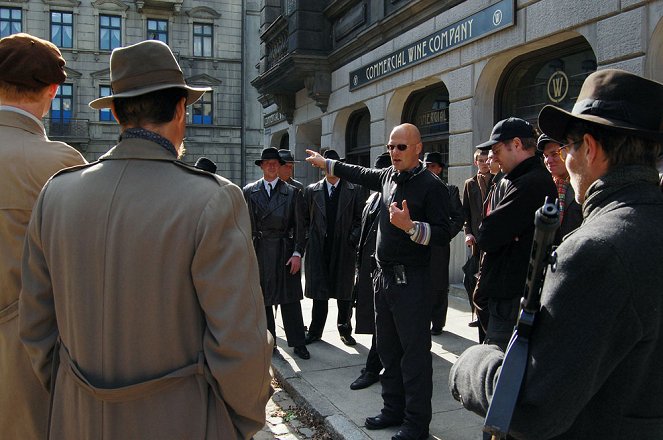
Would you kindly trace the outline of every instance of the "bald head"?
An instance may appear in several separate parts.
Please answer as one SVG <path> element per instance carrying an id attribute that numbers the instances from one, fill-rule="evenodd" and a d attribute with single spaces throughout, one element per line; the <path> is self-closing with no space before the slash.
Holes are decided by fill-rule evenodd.
<path id="1" fill-rule="evenodd" d="M 395 127 L 392 131 L 392 137 L 396 133 L 400 133 L 408 139 L 408 144 L 415 144 L 421 142 L 421 136 L 419 131 L 417 127 L 410 123 L 405 123 Z"/>
<path id="2" fill-rule="evenodd" d="M 408 123 L 396 126 L 392 131 L 389 140 L 388 147 L 394 168 L 399 172 L 411 170 L 419 164 L 419 156 L 422 149 L 421 136 L 418 129 L 415 125 Z"/>

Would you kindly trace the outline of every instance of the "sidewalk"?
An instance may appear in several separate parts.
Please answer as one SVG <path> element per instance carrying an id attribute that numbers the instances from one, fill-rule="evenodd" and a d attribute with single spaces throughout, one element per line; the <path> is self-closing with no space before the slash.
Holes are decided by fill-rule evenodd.
<path id="1" fill-rule="evenodd" d="M 365 417 L 377 415 L 382 407 L 379 382 L 366 389 L 354 391 L 349 388 L 350 383 L 358 377 L 364 365 L 371 341 L 370 335 L 354 335 L 358 345 L 351 347 L 345 346 L 340 340 L 335 325 L 337 313 L 335 299 L 329 303 L 329 313 L 322 340 L 307 346 L 311 354 L 311 359 L 303 360 L 295 356 L 287 345 L 279 314 L 277 321 L 277 341 L 279 348 L 272 358 L 274 373 L 286 390 L 298 404 L 306 407 L 320 416 L 335 438 L 350 440 L 388 440 L 397 432 L 397 428 L 373 431 L 364 428 Z M 463 286 L 453 285 L 451 289 L 447 322 L 442 335 L 432 337 L 433 369 L 433 413 L 430 428 L 431 438 L 447 440 L 482 440 L 482 419 L 466 410 L 452 398 L 448 390 L 448 376 L 451 365 L 466 348 L 477 342 L 477 329 L 466 326 L 471 317 Z M 305 325 L 310 323 L 312 301 L 304 298 L 302 305 Z"/>

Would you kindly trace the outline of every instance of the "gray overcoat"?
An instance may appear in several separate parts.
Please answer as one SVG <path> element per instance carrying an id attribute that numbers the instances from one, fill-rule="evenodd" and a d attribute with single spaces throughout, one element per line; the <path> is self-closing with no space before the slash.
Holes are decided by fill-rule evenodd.
<path id="1" fill-rule="evenodd" d="M 272 342 L 268 336 L 256 258 L 252 245 L 248 213 L 240 189 L 223 178 L 180 162 L 168 151 L 152 141 L 127 138 L 93 164 L 58 174 L 47 184 L 38 199 L 28 229 L 23 260 L 23 285 L 19 306 L 19 332 L 45 390 L 55 381 L 50 439 L 248 439 L 265 425 L 265 406 L 270 394 Z M 51 376 L 54 349 L 61 357 L 56 377 Z"/>

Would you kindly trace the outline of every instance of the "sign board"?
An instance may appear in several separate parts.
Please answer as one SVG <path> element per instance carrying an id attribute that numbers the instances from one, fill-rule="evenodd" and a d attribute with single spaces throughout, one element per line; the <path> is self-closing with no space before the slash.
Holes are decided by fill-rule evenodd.
<path id="1" fill-rule="evenodd" d="M 430 35 L 355 70 L 350 73 L 349 91 L 352 91 L 390 75 L 473 41 L 514 25 L 515 21 L 515 15 L 514 0 L 502 0 L 464 19 L 454 23 Z"/>

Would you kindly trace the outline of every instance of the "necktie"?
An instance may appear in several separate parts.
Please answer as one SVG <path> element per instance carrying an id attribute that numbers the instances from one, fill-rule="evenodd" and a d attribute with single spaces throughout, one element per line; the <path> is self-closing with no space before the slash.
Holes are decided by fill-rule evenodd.
<path id="1" fill-rule="evenodd" d="M 334 198 L 333 197 L 335 193 L 335 188 L 336 190 L 335 186 L 331 186 L 330 189 L 330 198 Z"/>
<path id="2" fill-rule="evenodd" d="M 273 189 L 273 187 L 271 183 L 268 183 L 269 190 L 268 197 L 271 199 L 274 187 Z"/>

